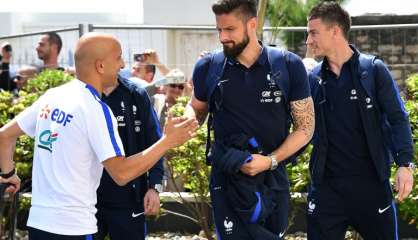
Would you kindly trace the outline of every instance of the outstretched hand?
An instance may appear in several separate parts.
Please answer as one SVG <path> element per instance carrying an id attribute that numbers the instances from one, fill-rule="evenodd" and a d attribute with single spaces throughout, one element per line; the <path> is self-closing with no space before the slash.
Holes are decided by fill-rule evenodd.
<path id="1" fill-rule="evenodd" d="M 164 129 L 164 134 L 168 141 L 171 148 L 181 145 L 190 139 L 196 136 L 196 131 L 198 127 L 198 122 L 194 119 L 189 119 L 185 117 L 173 117 L 171 113 L 169 112 L 166 123 Z"/>

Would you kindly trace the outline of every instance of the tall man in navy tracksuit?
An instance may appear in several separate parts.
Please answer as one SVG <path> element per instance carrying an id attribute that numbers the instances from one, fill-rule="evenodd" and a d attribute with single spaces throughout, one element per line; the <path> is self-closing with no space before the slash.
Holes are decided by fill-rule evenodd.
<path id="1" fill-rule="evenodd" d="M 150 169 L 148 173 L 134 180 L 122 187 L 117 185 L 112 179 L 108 173 L 104 170 L 97 193 L 98 200 L 97 205 L 98 211 L 96 215 L 98 220 L 98 228 L 97 239 L 102 240 L 109 233 L 111 240 L 134 240 L 145 239 L 146 232 L 145 215 L 153 215 L 157 214 L 160 206 L 159 193 L 162 189 L 163 165 L 163 158 Z M 119 77 L 117 86 L 113 89 L 107 89 L 103 100 L 111 109 L 117 120 L 119 133 L 127 156 L 133 155 L 146 149 L 159 140 L 161 136 L 161 133 L 158 120 L 145 90 L 137 86 L 128 80 Z"/>
<path id="2" fill-rule="evenodd" d="M 348 43 L 348 33 L 351 25 L 349 14 L 335 2 L 324 2 L 314 7 L 309 14 L 307 45 L 313 50 L 316 56 L 324 56 L 324 60 L 313 69 L 309 77 L 313 99 L 315 104 L 316 126 L 313 141 L 314 145 L 310 165 L 312 185 L 308 198 L 308 239 L 333 240 L 343 239 L 348 226 L 352 227 L 361 234 L 364 239 L 398 239 L 396 210 L 389 181 L 392 158 L 398 166 L 395 182 L 395 188 L 398 192 L 397 198 L 400 202 L 407 197 L 412 190 L 414 165 L 412 161 L 413 151 L 410 124 L 396 85 L 388 69 L 383 62 L 373 56 L 362 54 L 354 47 Z"/>
<path id="3" fill-rule="evenodd" d="M 258 41 L 256 36 L 257 16 L 257 0 L 219 0 L 211 7 L 216 16 L 216 26 L 219 33 L 219 39 L 223 46 L 223 52 L 215 52 L 202 57 L 196 64 L 193 75 L 194 93 L 186 109 L 185 116 L 198 119 L 200 124 L 204 122 L 209 111 L 210 114 L 209 123 L 213 123 L 215 138 L 214 147 L 219 147 L 224 150 L 212 150 L 212 168 L 210 188 L 218 239 L 246 240 L 251 239 L 282 239 L 287 228 L 289 196 L 289 183 L 283 161 L 290 157 L 311 139 L 314 127 L 313 103 L 311 98 L 305 69 L 299 57 L 292 53 L 276 48 L 271 48 Z M 266 178 L 258 176 L 271 171 L 273 177 L 272 181 L 277 192 L 272 194 L 267 191 L 264 197 L 262 192 L 232 192 L 227 189 L 241 191 L 240 185 L 246 189 L 259 185 L 271 185 Z M 254 206 L 248 206 L 255 211 L 248 212 L 238 206 L 249 205 L 242 196 L 256 199 Z M 241 141 L 250 140 L 252 146 L 260 150 L 255 152 L 246 148 L 247 143 Z M 294 130 L 289 134 L 289 126 L 290 114 L 293 118 Z M 271 213 L 262 212 L 268 208 Z M 229 163 L 221 161 L 235 160 Z M 274 203 L 267 201 L 272 198 Z"/>

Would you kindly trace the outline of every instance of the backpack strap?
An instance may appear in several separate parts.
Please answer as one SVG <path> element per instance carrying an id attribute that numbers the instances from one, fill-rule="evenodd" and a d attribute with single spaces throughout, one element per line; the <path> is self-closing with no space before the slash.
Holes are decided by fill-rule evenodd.
<path id="1" fill-rule="evenodd" d="M 209 63 L 209 67 L 206 79 L 207 93 L 207 100 L 209 108 L 208 111 L 209 114 L 207 122 L 207 129 L 206 148 L 205 152 L 206 160 L 206 165 L 211 165 L 210 161 L 208 157 L 210 153 L 211 147 L 211 131 L 213 127 L 213 112 L 220 109 L 222 103 L 222 99 L 213 99 L 212 97 L 214 92 L 216 88 L 219 83 L 224 71 L 226 64 L 227 60 L 221 50 L 217 50 L 216 52 L 212 53 L 211 59 Z"/>
<path id="2" fill-rule="evenodd" d="M 281 90 L 283 95 L 282 94 L 286 106 L 289 107 L 289 97 L 290 85 L 288 67 L 288 63 L 289 61 L 288 56 L 285 50 L 280 48 L 274 47 L 266 46 L 268 58 L 268 62 L 270 66 L 271 78 Z M 290 113 L 289 109 L 288 110 Z"/>

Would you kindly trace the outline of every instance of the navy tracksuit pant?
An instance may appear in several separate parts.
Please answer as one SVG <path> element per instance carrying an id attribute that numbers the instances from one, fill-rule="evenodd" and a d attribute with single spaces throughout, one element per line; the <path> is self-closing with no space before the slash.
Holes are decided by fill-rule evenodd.
<path id="1" fill-rule="evenodd" d="M 326 177 L 320 186 L 312 187 L 308 197 L 307 215 L 308 229 L 308 240 L 343 240 L 348 226 L 352 227 L 366 240 L 397 240 L 398 236 L 396 210 L 389 181 L 382 182 L 375 176 L 351 176 L 347 177 Z"/>

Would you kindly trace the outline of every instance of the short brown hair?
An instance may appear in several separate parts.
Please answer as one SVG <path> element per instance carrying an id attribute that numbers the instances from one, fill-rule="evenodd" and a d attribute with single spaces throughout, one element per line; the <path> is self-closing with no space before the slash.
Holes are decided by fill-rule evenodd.
<path id="1" fill-rule="evenodd" d="M 348 39 L 348 35 L 351 27 L 351 20 L 350 16 L 347 11 L 344 10 L 339 4 L 335 2 L 328 1 L 326 2 L 322 2 L 313 7 L 308 16 L 308 21 L 316 19 L 320 19 L 322 21 L 327 24 L 334 24 L 338 25 L 341 29 L 345 38 Z"/>
<path id="2" fill-rule="evenodd" d="M 215 15 L 229 14 L 236 11 L 241 17 L 245 21 L 249 19 L 257 16 L 257 11 L 258 1 L 256 0 L 217 0 L 212 6 L 212 11 L 213 11 Z"/>

